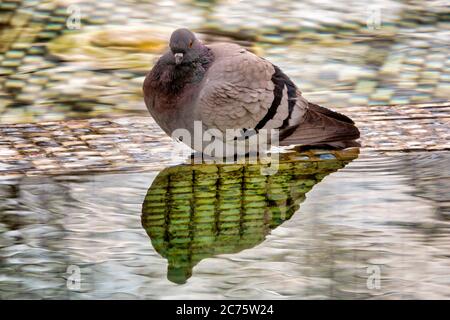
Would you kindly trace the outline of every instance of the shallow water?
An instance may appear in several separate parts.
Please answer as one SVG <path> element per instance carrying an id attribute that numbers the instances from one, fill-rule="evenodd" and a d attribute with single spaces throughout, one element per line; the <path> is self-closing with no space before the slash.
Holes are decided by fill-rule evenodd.
<path id="1" fill-rule="evenodd" d="M 385 105 L 447 101 L 450 94 L 450 62 L 449 58 L 450 8 L 444 1 L 405 1 L 377 0 L 368 5 L 364 2 L 343 0 L 301 1 L 275 0 L 206 1 L 176 0 L 159 1 L 77 0 L 8 0 L 0 2 L 0 123 L 43 121 L 136 114 L 147 114 L 142 97 L 142 84 L 144 76 L 164 49 L 171 32 L 177 27 L 190 27 L 206 42 L 225 41 L 239 43 L 281 67 L 312 102 L 331 107 Z M 73 14 L 77 9 L 81 14 L 80 24 L 73 23 Z"/>
<path id="2" fill-rule="evenodd" d="M 226 254 L 215 253 L 203 258 L 193 269 L 191 277 L 182 285 L 168 279 L 168 262 L 155 248 L 141 223 L 142 208 L 146 195 L 158 172 L 80 176 L 29 177 L 18 180 L 1 180 L 0 265 L 0 298 L 151 298 L 160 299 L 181 298 L 185 299 L 246 298 L 250 299 L 313 298 L 384 298 L 388 299 L 409 298 L 450 298 L 450 199 L 447 191 L 450 187 L 449 154 L 445 152 L 380 155 L 364 152 L 340 171 L 328 174 L 307 193 L 299 208 L 262 238 L 249 244 L 244 250 Z M 81 273 L 81 288 L 73 290 L 67 284 L 69 266 L 77 266 Z M 372 277 L 379 274 L 379 282 Z"/>

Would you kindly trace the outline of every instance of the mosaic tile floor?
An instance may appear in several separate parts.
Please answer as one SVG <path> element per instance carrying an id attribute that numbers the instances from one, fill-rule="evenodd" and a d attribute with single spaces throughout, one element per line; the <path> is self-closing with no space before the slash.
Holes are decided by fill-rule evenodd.
<path id="1" fill-rule="evenodd" d="M 0 175 L 5 177 L 21 175 L 82 173 L 97 172 L 120 171 L 161 170 L 165 167 L 185 161 L 187 156 L 177 152 L 175 142 L 164 133 L 150 117 L 129 117 L 114 119 L 98 119 L 6 125 L 0 125 Z M 353 117 L 362 134 L 361 143 L 366 150 L 378 152 L 439 151 L 450 150 L 450 103 L 443 104 L 413 105 L 404 105 L 393 108 L 389 106 L 374 106 L 369 110 L 364 107 L 353 107 L 344 111 Z"/>

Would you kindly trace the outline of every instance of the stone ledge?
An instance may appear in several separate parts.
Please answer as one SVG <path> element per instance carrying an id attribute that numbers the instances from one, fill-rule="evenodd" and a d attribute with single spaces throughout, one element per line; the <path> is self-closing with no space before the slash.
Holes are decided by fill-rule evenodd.
<path id="1" fill-rule="evenodd" d="M 54 122 L 0 125 L 0 176 L 50 174 L 81 174 L 85 173 L 150 170 L 160 170 L 182 159 L 173 159 L 172 152 L 175 144 L 158 126 L 151 117 L 126 117 L 128 118 L 78 120 Z M 436 151 L 450 150 L 450 102 L 448 103 L 411 105 L 358 107 L 342 108 L 338 110 L 352 117 L 361 131 L 362 136 L 361 141 L 364 149 L 389 152 Z"/>

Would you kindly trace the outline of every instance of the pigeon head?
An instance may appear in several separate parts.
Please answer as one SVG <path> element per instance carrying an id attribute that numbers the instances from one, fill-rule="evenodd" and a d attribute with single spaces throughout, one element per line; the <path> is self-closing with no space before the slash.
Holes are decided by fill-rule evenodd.
<path id="1" fill-rule="evenodd" d="M 185 64 L 191 63 L 199 58 L 199 46 L 201 46 L 200 42 L 191 31 L 185 28 L 181 28 L 174 31 L 171 36 L 170 41 L 170 49 L 173 55 L 174 61 L 176 65 Z"/>

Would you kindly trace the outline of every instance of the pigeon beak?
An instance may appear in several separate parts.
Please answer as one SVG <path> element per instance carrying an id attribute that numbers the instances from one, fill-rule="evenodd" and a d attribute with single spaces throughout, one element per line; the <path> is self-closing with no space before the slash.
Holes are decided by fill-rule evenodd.
<path id="1" fill-rule="evenodd" d="M 175 60 L 175 64 L 178 65 L 182 62 L 184 54 L 182 53 L 175 53 L 174 56 Z"/>

